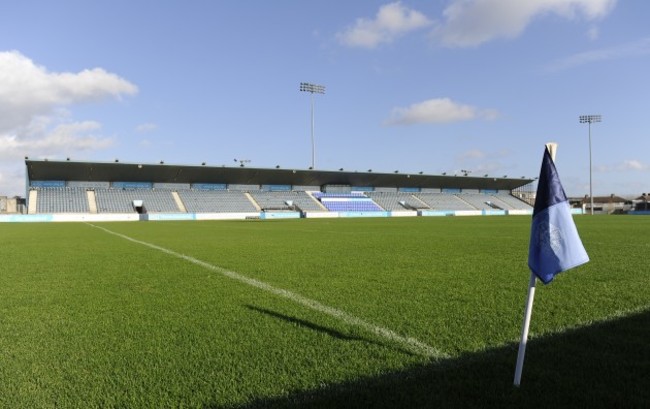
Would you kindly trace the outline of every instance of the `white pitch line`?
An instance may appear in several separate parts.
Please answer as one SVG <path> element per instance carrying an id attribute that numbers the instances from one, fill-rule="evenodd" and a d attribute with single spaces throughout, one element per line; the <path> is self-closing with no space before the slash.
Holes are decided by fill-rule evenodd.
<path id="1" fill-rule="evenodd" d="M 389 329 L 375 325 L 339 309 L 325 305 L 319 302 L 301 295 L 266 283 L 214 265 L 198 259 L 143 241 L 121 234 L 93 224 L 86 224 L 110 234 L 184 260 L 209 270 L 215 271 L 229 278 L 262 290 L 285 298 L 309 308 L 336 318 L 348 324 L 359 327 L 395 343 L 400 344 L 416 354 L 436 359 L 448 358 L 446 354 L 414 338 L 402 336 Z"/>

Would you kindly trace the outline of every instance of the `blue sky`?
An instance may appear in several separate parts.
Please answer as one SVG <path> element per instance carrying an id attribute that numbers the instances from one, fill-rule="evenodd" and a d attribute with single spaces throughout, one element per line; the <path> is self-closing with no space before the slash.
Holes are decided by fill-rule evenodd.
<path id="1" fill-rule="evenodd" d="M 592 125 L 594 195 L 639 195 L 650 190 L 649 128 L 650 88 L 650 2 L 638 0 L 442 0 L 387 2 L 311 1 L 23 1 L 4 4 L 0 16 L 0 195 L 24 195 L 24 157 L 80 160 L 186 164 L 235 165 L 234 159 L 250 160 L 249 166 L 307 169 L 311 164 L 310 94 L 298 91 L 301 81 L 324 85 L 327 93 L 315 96 L 316 168 L 331 170 L 342 168 L 353 171 L 451 173 L 469 170 L 473 176 L 537 177 L 545 141 L 558 142 L 557 167 L 568 195 L 581 196 L 589 192 L 588 127 L 577 120 L 581 114 L 602 114 L 603 122 Z"/>

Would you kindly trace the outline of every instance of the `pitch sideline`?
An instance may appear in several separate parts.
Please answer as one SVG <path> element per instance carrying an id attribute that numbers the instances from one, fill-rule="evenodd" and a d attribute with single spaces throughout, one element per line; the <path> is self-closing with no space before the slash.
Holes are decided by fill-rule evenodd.
<path id="1" fill-rule="evenodd" d="M 401 345 L 414 353 L 435 359 L 447 359 L 448 355 L 414 338 L 402 336 L 389 329 L 379 326 L 370 323 L 339 309 L 325 305 L 317 301 L 287 290 L 273 286 L 260 280 L 254 279 L 189 256 L 143 241 L 113 231 L 90 223 L 85 224 L 126 240 L 151 248 L 221 274 L 229 278 L 287 299 L 311 309 L 336 318 L 348 324 L 362 328 L 376 335 Z"/>

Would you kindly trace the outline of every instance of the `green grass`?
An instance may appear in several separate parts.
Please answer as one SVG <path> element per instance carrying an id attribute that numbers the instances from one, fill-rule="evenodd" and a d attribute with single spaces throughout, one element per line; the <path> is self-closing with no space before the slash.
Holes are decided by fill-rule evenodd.
<path id="1" fill-rule="evenodd" d="M 110 234 L 86 224 L 0 224 L 0 407 L 72 408 L 113 407 L 144 408 L 158 407 L 235 408 L 264 407 L 546 407 L 550 406 L 639 407 L 650 405 L 646 382 L 650 360 L 650 277 L 645 269 L 650 243 L 646 239 L 650 217 L 582 217 L 575 219 L 592 262 L 560 275 L 550 286 L 538 285 L 522 387 L 511 387 L 528 280 L 527 257 L 530 217 L 479 217 L 134 223 L 102 223 L 100 227 L 189 256 L 298 294 L 432 346 L 448 356 L 439 360 L 417 354 L 403 345 L 302 305 L 231 279 L 215 271 Z"/>

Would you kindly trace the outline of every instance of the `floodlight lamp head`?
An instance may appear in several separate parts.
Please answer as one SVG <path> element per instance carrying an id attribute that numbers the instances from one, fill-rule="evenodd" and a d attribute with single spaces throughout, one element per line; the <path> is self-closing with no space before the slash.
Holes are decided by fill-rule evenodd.
<path id="1" fill-rule="evenodd" d="M 300 83 L 300 91 L 313 93 L 324 94 L 325 92 L 325 87 L 326 86 L 309 83 L 304 82 Z"/>
<path id="2" fill-rule="evenodd" d="M 580 115 L 579 118 L 580 123 L 594 123 L 601 122 L 602 120 L 602 115 Z"/>

